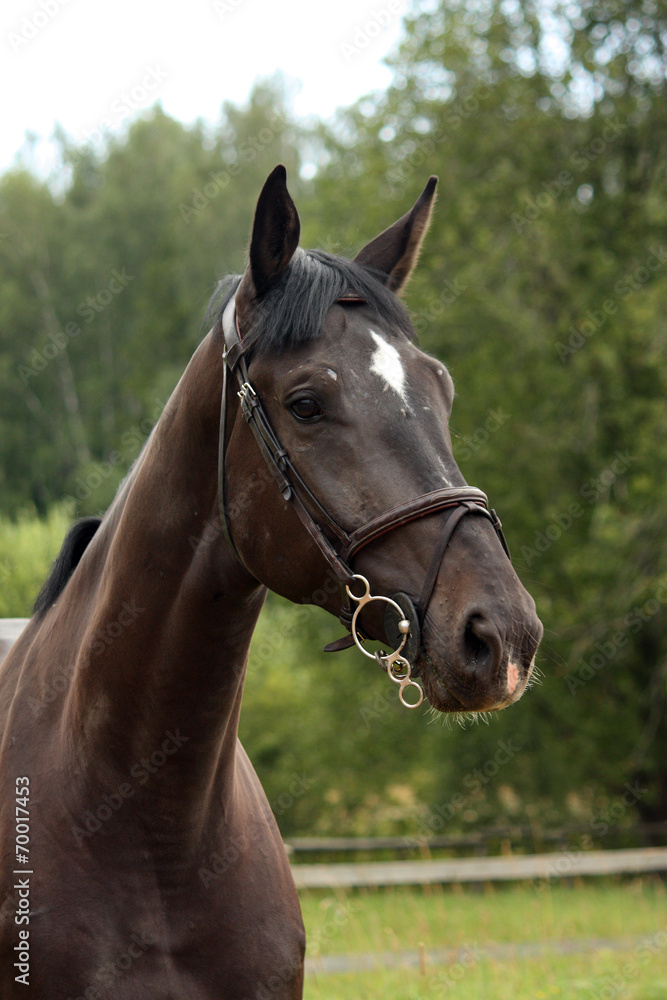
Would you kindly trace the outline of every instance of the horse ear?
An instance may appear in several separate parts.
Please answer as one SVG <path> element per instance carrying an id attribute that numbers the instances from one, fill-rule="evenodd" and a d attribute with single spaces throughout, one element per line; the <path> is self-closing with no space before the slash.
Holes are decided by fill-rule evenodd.
<path id="1" fill-rule="evenodd" d="M 398 295 L 403 290 L 417 261 L 422 243 L 428 229 L 438 178 L 431 175 L 424 190 L 411 210 L 368 244 L 356 255 L 355 262 L 370 267 L 385 273 L 388 287 Z"/>
<path id="2" fill-rule="evenodd" d="M 249 255 L 249 267 L 243 279 L 244 292 L 249 292 L 252 299 L 262 298 L 278 280 L 289 264 L 298 246 L 300 231 L 300 223 L 297 211 L 286 187 L 286 168 L 280 163 L 269 175 L 260 194 L 255 213 Z"/>

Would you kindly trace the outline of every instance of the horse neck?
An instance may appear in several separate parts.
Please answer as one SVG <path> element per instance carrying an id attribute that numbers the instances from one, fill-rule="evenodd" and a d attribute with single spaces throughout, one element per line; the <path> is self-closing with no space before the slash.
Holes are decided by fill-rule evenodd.
<path id="1" fill-rule="evenodd" d="M 171 735 L 178 741 L 178 767 L 172 767 L 174 778 L 186 787 L 211 787 L 213 776 L 233 772 L 239 710 L 250 641 L 266 592 L 238 563 L 223 538 L 219 520 L 216 477 L 222 364 L 219 344 L 210 333 L 194 356 L 156 426 L 133 475 L 119 495 L 95 537 L 87 564 L 96 576 L 94 583 L 84 571 L 77 587 L 79 600 L 93 594 L 84 634 L 81 638 L 69 706 L 76 757 L 124 774 L 143 759 L 149 759 Z"/>

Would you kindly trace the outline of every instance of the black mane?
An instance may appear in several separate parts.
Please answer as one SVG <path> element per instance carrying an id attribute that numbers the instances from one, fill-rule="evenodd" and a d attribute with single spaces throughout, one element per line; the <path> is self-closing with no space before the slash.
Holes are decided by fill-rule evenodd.
<path id="1" fill-rule="evenodd" d="M 249 335 L 253 352 L 278 353 L 295 349 L 317 338 L 321 332 L 326 314 L 336 301 L 345 294 L 355 294 L 363 298 L 372 311 L 391 328 L 401 332 L 410 339 L 414 339 L 414 331 L 405 307 L 385 284 L 385 275 L 351 261 L 320 250 L 299 250 L 282 276 L 257 305 L 257 318 Z M 240 284 L 241 276 L 229 276 L 221 282 L 210 303 L 208 315 L 211 322 L 220 322 L 224 309 Z"/>
<path id="2" fill-rule="evenodd" d="M 85 550 L 101 523 L 101 517 L 88 517 L 79 521 L 70 529 L 65 538 L 60 552 L 53 564 L 50 572 L 37 597 L 33 607 L 33 614 L 40 615 L 46 611 L 60 595 L 79 562 Z"/>

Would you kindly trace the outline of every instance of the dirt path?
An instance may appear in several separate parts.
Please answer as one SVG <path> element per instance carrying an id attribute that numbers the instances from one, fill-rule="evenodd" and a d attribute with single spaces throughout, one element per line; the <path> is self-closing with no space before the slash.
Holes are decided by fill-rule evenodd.
<path id="1" fill-rule="evenodd" d="M 306 974 L 346 973 L 384 970 L 397 967 L 412 968 L 439 966 L 446 966 L 459 962 L 470 965 L 471 950 L 475 952 L 476 960 L 484 958 L 503 960 L 538 957 L 546 955 L 563 955 L 584 954 L 602 950 L 621 952 L 631 951 L 654 940 L 656 934 L 645 934 L 640 936 L 606 939 L 600 938 L 564 940 L 548 942 L 528 942 L 513 944 L 493 944 L 483 948 L 439 949 L 426 949 L 422 955 L 418 950 L 394 952 L 347 954 L 336 954 L 306 958 Z"/>

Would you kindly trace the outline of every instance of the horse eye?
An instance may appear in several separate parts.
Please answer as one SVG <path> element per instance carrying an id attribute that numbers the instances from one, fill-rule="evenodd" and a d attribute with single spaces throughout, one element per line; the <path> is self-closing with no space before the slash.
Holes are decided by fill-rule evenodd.
<path id="1" fill-rule="evenodd" d="M 316 400 L 310 397 L 303 397 L 294 401 L 290 407 L 292 413 L 300 420 L 310 420 L 322 414 L 322 408 Z"/>

